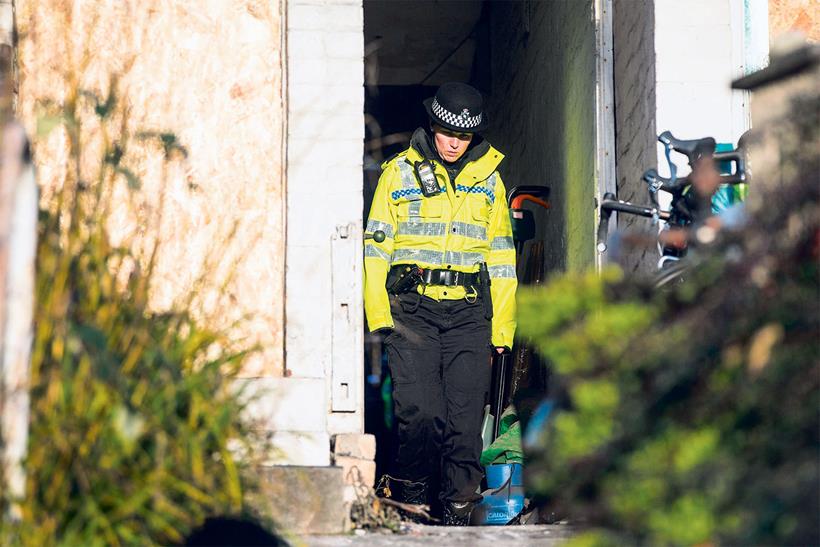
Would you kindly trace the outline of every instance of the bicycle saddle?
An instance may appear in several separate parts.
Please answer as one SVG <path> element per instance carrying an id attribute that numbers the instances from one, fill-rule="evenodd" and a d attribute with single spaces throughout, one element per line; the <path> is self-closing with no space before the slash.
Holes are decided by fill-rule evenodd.
<path id="1" fill-rule="evenodd" d="M 665 131 L 658 136 L 658 140 L 663 144 L 673 150 L 686 155 L 691 166 L 695 160 L 704 155 L 710 155 L 714 153 L 716 143 L 714 138 L 710 137 L 706 137 L 699 139 L 684 140 L 675 138 L 670 131 Z"/>

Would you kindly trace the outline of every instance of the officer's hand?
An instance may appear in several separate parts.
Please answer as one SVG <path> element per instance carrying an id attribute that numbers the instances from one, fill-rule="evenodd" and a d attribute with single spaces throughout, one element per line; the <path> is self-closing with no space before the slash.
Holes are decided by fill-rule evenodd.
<path id="1" fill-rule="evenodd" d="M 509 351 L 509 349 L 505 347 L 496 347 L 495 350 L 498 355 L 499 353 L 499 355 Z"/>

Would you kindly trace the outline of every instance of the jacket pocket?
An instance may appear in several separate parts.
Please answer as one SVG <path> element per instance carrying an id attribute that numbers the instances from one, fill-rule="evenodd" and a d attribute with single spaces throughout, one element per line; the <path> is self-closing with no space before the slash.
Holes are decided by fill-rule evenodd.
<path id="1" fill-rule="evenodd" d="M 438 219 L 442 216 L 443 208 L 441 201 L 435 198 L 424 198 L 421 196 L 412 196 L 398 204 L 397 216 L 400 221 L 419 222 L 429 219 Z"/>
<path id="2" fill-rule="evenodd" d="M 474 222 L 482 224 L 489 224 L 490 220 L 490 207 L 486 200 L 482 198 L 472 198 L 470 205 L 471 215 Z"/>
<path id="3" fill-rule="evenodd" d="M 420 217 L 423 200 L 421 195 L 409 195 L 400 199 L 397 205 L 397 215 L 399 219 L 406 219 L 410 217 Z"/>

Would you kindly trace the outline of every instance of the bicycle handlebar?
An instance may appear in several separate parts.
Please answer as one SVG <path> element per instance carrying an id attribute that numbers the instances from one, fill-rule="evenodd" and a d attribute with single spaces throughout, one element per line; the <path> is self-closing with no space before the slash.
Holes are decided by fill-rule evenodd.
<path id="1" fill-rule="evenodd" d="M 641 206 L 618 200 L 610 199 L 605 199 L 602 203 L 601 207 L 609 210 L 627 213 L 648 218 L 652 218 L 656 217 L 662 220 L 668 220 L 671 214 L 667 211 L 661 210 L 655 207 L 651 207 Z"/>
<path id="2" fill-rule="evenodd" d="M 735 172 L 731 174 L 721 175 L 721 182 L 728 184 L 737 184 L 746 182 L 747 178 L 746 167 L 746 160 L 745 155 L 742 150 L 736 149 L 725 152 L 718 152 L 714 153 L 713 157 L 716 162 L 727 161 L 735 163 Z"/>
<path id="3" fill-rule="evenodd" d="M 663 177 L 653 168 L 644 172 L 642 179 L 652 188 L 656 190 L 663 190 L 672 193 L 678 192 L 686 187 L 689 183 L 688 177 L 678 177 L 673 180 L 671 178 Z"/>
<path id="4" fill-rule="evenodd" d="M 600 214 L 597 238 L 597 248 L 599 252 L 604 252 L 607 248 L 609 221 L 612 211 L 622 212 L 648 218 L 656 218 L 667 221 L 670 217 L 670 212 L 661 210 L 656 207 L 649 207 L 636 205 L 616 199 L 615 195 L 611 193 L 605 193 L 600 206 Z"/>
<path id="5" fill-rule="evenodd" d="M 611 193 L 604 194 L 600 206 L 600 216 L 597 234 L 597 247 L 599 252 L 605 252 L 607 245 L 609 222 L 612 212 L 616 211 L 639 216 L 667 221 L 671 216 L 671 212 L 660 209 L 657 200 L 657 191 L 662 190 L 680 197 L 687 186 L 691 184 L 690 177 L 675 177 L 676 169 L 670 158 L 670 151 L 675 151 L 687 156 L 690 166 L 694 167 L 695 160 L 708 154 L 717 162 L 733 162 L 735 166 L 734 172 L 720 175 L 720 183 L 725 184 L 737 184 L 746 182 L 747 178 L 745 156 L 742 150 L 737 149 L 726 152 L 715 152 L 716 143 L 713 137 L 686 140 L 678 139 L 669 131 L 665 131 L 658 136 L 658 140 L 665 146 L 667 159 L 670 163 L 671 177 L 663 177 L 654 169 L 648 169 L 641 177 L 649 186 L 653 206 L 649 207 L 636 205 L 616 199 L 615 195 Z"/>
<path id="6" fill-rule="evenodd" d="M 746 182 L 747 178 L 745 156 L 742 151 L 737 149 L 731 151 L 714 153 L 713 157 L 716 162 L 735 162 L 735 167 L 734 172 L 730 174 L 720 174 L 720 182 L 723 184 L 738 184 Z M 656 169 L 652 168 L 644 172 L 642 178 L 654 191 L 661 190 L 674 194 L 681 191 L 691 183 L 689 176 L 683 177 L 678 177 L 673 180 L 671 178 L 660 176 Z"/>

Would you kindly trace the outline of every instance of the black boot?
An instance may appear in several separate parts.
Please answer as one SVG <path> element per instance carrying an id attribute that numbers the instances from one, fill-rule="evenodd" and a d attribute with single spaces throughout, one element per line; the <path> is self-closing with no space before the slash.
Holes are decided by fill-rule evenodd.
<path id="1" fill-rule="evenodd" d="M 418 481 L 414 481 L 398 479 L 389 475 L 383 475 L 376 489 L 376 495 L 380 497 L 392 499 L 398 502 L 410 505 L 424 505 L 427 511 L 429 482 L 425 480 Z M 427 520 L 421 515 L 399 510 L 400 514 L 405 518 L 414 522 L 426 522 Z"/>
<path id="2" fill-rule="evenodd" d="M 380 497 L 389 498 L 402 503 L 417 505 L 422 505 L 427 504 L 427 495 L 429 484 L 427 480 L 414 481 L 398 479 L 386 474 L 382 476 L 376 489 L 376 495 Z"/>
<path id="3" fill-rule="evenodd" d="M 443 524 L 447 526 L 465 526 L 469 525 L 471 514 L 475 505 L 473 502 L 451 502 L 449 501 L 444 503 Z"/>

